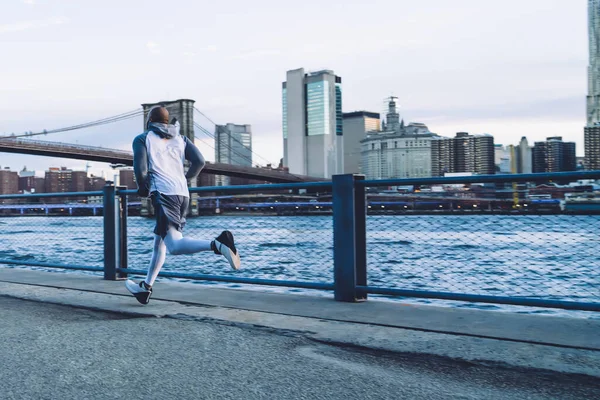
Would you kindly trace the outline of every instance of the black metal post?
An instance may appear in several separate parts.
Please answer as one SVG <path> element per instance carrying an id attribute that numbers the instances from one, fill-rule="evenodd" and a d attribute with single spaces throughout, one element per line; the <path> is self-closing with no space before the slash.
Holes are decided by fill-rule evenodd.
<path id="1" fill-rule="evenodd" d="M 118 198 L 119 200 L 119 219 L 120 223 L 119 236 L 120 252 L 119 263 L 121 270 L 118 272 L 117 277 L 119 279 L 127 279 L 127 273 L 122 271 L 128 267 L 128 254 L 127 247 L 128 243 L 127 232 L 127 222 L 128 212 L 127 195 L 123 194 L 119 194 Z M 122 191 L 128 188 L 125 186 L 118 186 L 116 191 Z"/>
<path id="2" fill-rule="evenodd" d="M 333 209 L 334 263 L 334 297 L 336 301 L 356 302 L 356 276 L 355 221 L 355 210 L 354 177 L 350 174 L 346 175 L 335 175 L 332 180 L 333 186 Z"/>
<path id="3" fill-rule="evenodd" d="M 117 269 L 127 268 L 127 226 L 126 222 L 127 210 L 127 204 L 125 195 L 118 195 L 116 191 L 127 189 L 123 186 L 118 187 L 108 183 L 103 189 L 104 223 L 104 279 L 109 280 L 114 280 L 126 278 L 127 274 L 121 271 L 117 272 Z"/>
<path id="4" fill-rule="evenodd" d="M 367 209 L 365 187 L 361 185 L 354 185 L 355 230 L 356 274 L 356 286 L 367 286 L 367 260 L 366 237 L 366 219 Z M 356 289 L 355 296 L 356 301 L 363 301 L 367 299 L 367 291 L 360 289 Z M 366 180 L 364 175 L 354 175 L 354 182 Z"/>
<path id="5" fill-rule="evenodd" d="M 103 205 L 104 209 L 103 213 L 104 227 L 104 279 L 109 280 L 117 280 L 116 270 L 120 264 L 119 259 L 120 248 L 118 240 L 119 234 L 118 230 L 119 226 L 119 213 L 117 208 L 116 191 L 116 187 L 112 184 L 107 184 L 103 189 Z"/>

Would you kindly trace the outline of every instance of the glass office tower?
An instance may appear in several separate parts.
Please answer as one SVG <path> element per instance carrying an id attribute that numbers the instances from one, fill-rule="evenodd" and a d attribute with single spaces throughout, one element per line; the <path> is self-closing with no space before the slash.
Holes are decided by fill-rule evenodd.
<path id="1" fill-rule="evenodd" d="M 326 178 L 343 173 L 343 127 L 341 78 L 335 75 L 332 71 L 326 70 L 309 73 L 305 73 L 304 69 L 287 71 L 287 80 L 282 85 L 282 128 L 284 143 L 284 166 L 289 168 L 290 173 Z"/>

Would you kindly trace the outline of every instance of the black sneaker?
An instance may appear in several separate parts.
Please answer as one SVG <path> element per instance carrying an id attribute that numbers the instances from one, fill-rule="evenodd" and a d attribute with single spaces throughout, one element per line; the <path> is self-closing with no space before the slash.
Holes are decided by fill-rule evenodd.
<path id="1" fill-rule="evenodd" d="M 137 283 L 132 280 L 128 279 L 125 283 L 126 288 L 130 291 L 141 304 L 148 304 L 152 293 L 152 288 L 145 285 L 144 281 Z"/>
<path id="2" fill-rule="evenodd" d="M 238 270 L 241 263 L 239 253 L 234 244 L 234 239 L 232 233 L 228 231 L 224 231 L 212 242 L 211 247 L 216 254 L 220 254 L 224 256 L 230 264 L 234 270 Z"/>

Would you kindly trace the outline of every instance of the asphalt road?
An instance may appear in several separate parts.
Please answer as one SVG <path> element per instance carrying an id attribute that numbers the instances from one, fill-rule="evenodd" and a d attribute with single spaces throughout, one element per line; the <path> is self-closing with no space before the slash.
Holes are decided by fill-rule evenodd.
<path id="1" fill-rule="evenodd" d="M 292 333 L 185 319 L 157 318 L 131 318 L 113 314 L 0 297 L 0 399 L 351 399 L 600 399 L 600 383 L 596 378 L 536 370 L 515 369 L 455 361 L 450 359 L 412 354 L 387 354 L 323 345 Z"/>

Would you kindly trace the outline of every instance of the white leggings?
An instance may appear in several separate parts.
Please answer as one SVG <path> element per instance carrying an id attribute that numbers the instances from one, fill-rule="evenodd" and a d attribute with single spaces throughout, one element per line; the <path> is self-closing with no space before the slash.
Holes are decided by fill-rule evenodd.
<path id="1" fill-rule="evenodd" d="M 190 254 L 211 250 L 211 241 L 205 240 L 198 240 L 183 237 L 182 233 L 174 228 L 170 227 L 164 240 L 158 235 L 155 235 L 154 239 L 153 252 L 147 275 L 145 282 L 147 285 L 152 286 L 157 276 L 165 261 L 167 249 L 171 255 Z"/>

